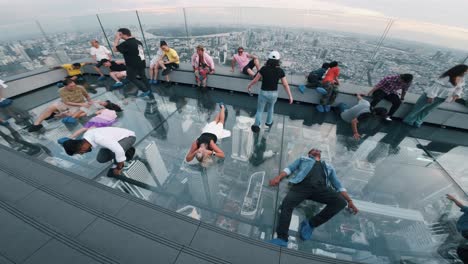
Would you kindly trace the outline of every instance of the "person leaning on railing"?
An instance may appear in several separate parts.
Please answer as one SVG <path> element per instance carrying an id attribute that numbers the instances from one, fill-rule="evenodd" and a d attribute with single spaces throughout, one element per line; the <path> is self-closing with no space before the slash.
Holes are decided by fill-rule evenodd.
<path id="1" fill-rule="evenodd" d="M 208 74 L 214 74 L 215 70 L 215 65 L 212 58 L 209 54 L 205 52 L 204 46 L 198 45 L 196 48 L 196 52 L 192 56 L 191 61 L 195 76 L 198 88 L 199 87 L 207 88 L 207 82 Z"/>
<path id="2" fill-rule="evenodd" d="M 459 64 L 444 72 L 435 82 L 433 86 L 425 91 L 419 98 L 413 107 L 410 113 L 409 112 L 403 120 L 403 122 L 411 126 L 417 127 L 421 126 L 426 116 L 444 102 L 453 102 L 459 98 L 460 98 L 463 91 L 463 87 L 465 83 L 464 78 L 465 75 L 468 71 L 468 66 L 464 64 Z"/>

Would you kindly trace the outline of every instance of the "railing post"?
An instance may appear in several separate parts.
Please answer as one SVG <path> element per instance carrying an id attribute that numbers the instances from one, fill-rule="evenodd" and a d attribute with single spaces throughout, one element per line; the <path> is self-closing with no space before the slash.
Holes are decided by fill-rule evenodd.
<path id="1" fill-rule="evenodd" d="M 146 40 L 143 29 L 140 19 L 139 15 L 138 10 L 135 11 L 136 13 L 137 18 L 140 28 L 142 34 L 143 42 L 145 46 L 146 51 L 148 59 L 150 60 L 148 61 L 151 61 L 151 57 L 150 54 Z"/>

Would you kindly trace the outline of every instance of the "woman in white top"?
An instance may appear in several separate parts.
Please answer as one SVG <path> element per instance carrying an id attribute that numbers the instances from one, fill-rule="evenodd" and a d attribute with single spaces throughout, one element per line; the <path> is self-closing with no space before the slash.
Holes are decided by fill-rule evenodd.
<path id="1" fill-rule="evenodd" d="M 452 102 L 459 98 L 463 92 L 464 80 L 464 76 L 468 70 L 468 66 L 464 64 L 460 64 L 453 67 L 445 72 L 438 78 L 433 86 L 425 91 L 420 97 L 409 114 L 404 118 L 403 122 L 409 125 L 417 127 L 421 126 L 425 117 L 433 110 L 444 102 Z"/>

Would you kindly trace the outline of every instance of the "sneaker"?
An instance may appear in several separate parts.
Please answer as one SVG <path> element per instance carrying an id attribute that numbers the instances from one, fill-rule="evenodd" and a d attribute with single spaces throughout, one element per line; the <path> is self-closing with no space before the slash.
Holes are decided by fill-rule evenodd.
<path id="1" fill-rule="evenodd" d="M 70 140 L 70 138 L 66 137 L 61 137 L 63 138 L 59 138 L 57 141 L 58 144 L 63 145 L 64 142 Z"/>
<path id="2" fill-rule="evenodd" d="M 151 93 L 151 91 L 149 90 L 146 92 L 142 92 L 142 93 L 137 96 L 139 97 L 145 97 L 150 95 Z"/>
<path id="3" fill-rule="evenodd" d="M 156 84 L 154 85 L 158 84 L 158 80 L 152 80 L 152 84 Z"/>
<path id="4" fill-rule="evenodd" d="M 299 85 L 298 87 L 299 91 L 303 94 L 305 90 L 305 85 Z"/>
<path id="5" fill-rule="evenodd" d="M 321 87 L 317 87 L 316 90 L 319 94 L 326 95 L 328 94 L 327 90 Z"/>
<path id="6" fill-rule="evenodd" d="M 0 101 L 0 107 L 4 107 L 8 106 L 12 104 L 13 100 L 9 99 L 2 99 L 4 100 Z"/>
<path id="7" fill-rule="evenodd" d="M 325 112 L 330 112 L 331 108 L 331 106 L 330 105 L 326 105 L 323 107 Z"/>
<path id="8" fill-rule="evenodd" d="M 388 116 L 384 119 L 387 121 L 392 121 L 392 118 L 389 116 Z"/>
<path id="9" fill-rule="evenodd" d="M 251 129 L 254 133 L 258 133 L 260 131 L 260 127 L 256 125 L 252 125 L 251 128 Z"/>
<path id="10" fill-rule="evenodd" d="M 172 70 L 172 68 L 167 68 L 162 71 L 162 76 L 165 76 L 169 74 Z"/>
<path id="11" fill-rule="evenodd" d="M 96 80 L 101 81 L 102 81 L 106 79 L 106 77 L 107 76 L 103 75 L 101 76 Z"/>
<path id="12" fill-rule="evenodd" d="M 66 117 L 62 119 L 62 123 L 67 124 L 76 124 L 77 122 L 78 121 L 74 118 L 70 116 Z"/>
<path id="13" fill-rule="evenodd" d="M 43 127 L 43 125 L 41 124 L 37 125 L 33 125 L 28 128 L 28 132 L 35 132 L 41 130 Z"/>
<path id="14" fill-rule="evenodd" d="M 113 168 L 110 168 L 107 173 L 106 176 L 108 177 L 115 178 L 116 176 L 113 171 Z"/>
<path id="15" fill-rule="evenodd" d="M 275 245 L 282 247 L 287 247 L 288 243 L 288 242 L 282 239 L 278 238 L 274 239 L 273 239 L 269 241 L 268 242 Z"/>
<path id="16" fill-rule="evenodd" d="M 301 222 L 299 228 L 300 238 L 305 241 L 309 240 L 312 238 L 313 228 L 310 224 L 308 220 L 306 219 Z"/>
<path id="17" fill-rule="evenodd" d="M 113 87 L 111 88 L 118 88 L 123 86 L 124 85 L 123 82 L 117 82 L 111 86 Z"/>
<path id="18" fill-rule="evenodd" d="M 318 105 L 315 107 L 317 111 L 321 113 L 325 112 L 325 110 L 323 106 L 324 105 Z"/>
<path id="19" fill-rule="evenodd" d="M 65 87 L 64 86 L 63 82 L 59 82 L 55 85 L 59 88 Z"/>
<path id="20" fill-rule="evenodd" d="M 265 126 L 269 127 L 270 129 L 273 125 L 273 122 L 269 124 L 265 123 Z"/>

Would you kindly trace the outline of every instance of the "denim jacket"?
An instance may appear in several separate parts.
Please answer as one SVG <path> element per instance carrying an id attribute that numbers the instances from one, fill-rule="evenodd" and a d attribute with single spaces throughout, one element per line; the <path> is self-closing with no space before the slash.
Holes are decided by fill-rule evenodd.
<path id="1" fill-rule="evenodd" d="M 300 183 L 307 175 L 313 167 L 316 161 L 314 158 L 306 157 L 308 156 L 303 156 L 296 160 L 286 168 L 283 170 L 288 176 L 295 172 L 296 172 L 289 180 L 290 183 L 295 184 Z M 325 168 L 326 182 L 327 187 L 332 187 L 339 192 L 346 191 L 346 190 L 341 184 L 336 175 L 335 169 L 330 165 L 322 161 Z"/>

